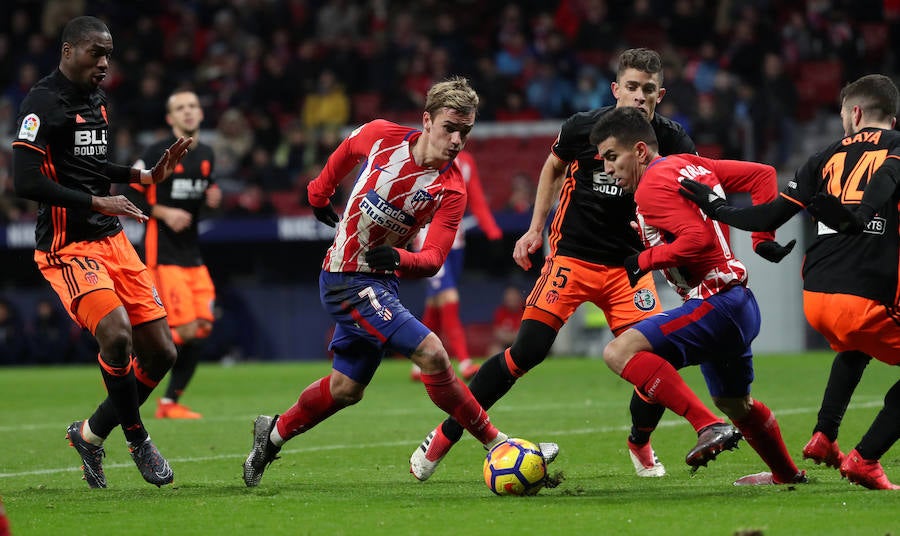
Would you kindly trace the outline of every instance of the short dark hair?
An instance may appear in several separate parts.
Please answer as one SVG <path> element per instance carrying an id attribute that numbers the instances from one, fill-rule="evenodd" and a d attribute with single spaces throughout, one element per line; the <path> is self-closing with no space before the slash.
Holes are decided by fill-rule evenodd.
<path id="1" fill-rule="evenodd" d="M 643 112 L 633 107 L 618 107 L 606 113 L 596 122 L 591 131 L 589 140 L 591 144 L 595 146 L 608 138 L 613 137 L 623 144 L 632 146 L 640 140 L 657 150 L 658 142 L 655 132 Z"/>
<path id="2" fill-rule="evenodd" d="M 631 68 L 653 75 L 658 74 L 660 87 L 663 83 L 663 69 L 661 57 L 656 51 L 646 48 L 633 48 L 628 49 L 621 53 L 618 60 L 617 79 L 620 79 L 626 69 Z"/>
<path id="3" fill-rule="evenodd" d="M 872 115 L 874 119 L 884 121 L 895 117 L 900 106 L 900 94 L 896 85 L 889 77 L 879 74 L 870 74 L 862 77 L 844 87 L 841 91 L 840 98 L 842 105 L 846 101 L 851 101 L 853 105 L 858 105 L 868 114 Z"/>
<path id="4" fill-rule="evenodd" d="M 92 16 L 81 16 L 73 19 L 67 23 L 62 32 L 62 42 L 75 45 L 84 40 L 92 33 L 110 33 L 106 24 L 101 20 Z"/>

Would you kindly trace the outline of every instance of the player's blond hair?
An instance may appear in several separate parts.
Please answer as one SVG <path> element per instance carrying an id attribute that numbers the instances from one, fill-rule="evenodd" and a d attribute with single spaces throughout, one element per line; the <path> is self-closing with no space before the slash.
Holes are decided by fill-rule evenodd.
<path id="1" fill-rule="evenodd" d="M 479 98 L 476 92 L 469 84 L 467 78 L 456 76 L 433 85 L 429 90 L 426 97 L 425 109 L 433 118 L 443 108 L 448 108 L 466 115 L 477 111 L 479 103 Z"/>

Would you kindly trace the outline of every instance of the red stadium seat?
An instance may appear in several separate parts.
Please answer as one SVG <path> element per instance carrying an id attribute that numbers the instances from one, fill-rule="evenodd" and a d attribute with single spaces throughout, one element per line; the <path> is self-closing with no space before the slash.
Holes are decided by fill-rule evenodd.
<path id="1" fill-rule="evenodd" d="M 352 118 L 355 123 L 363 123 L 381 116 L 381 98 L 379 93 L 373 92 L 353 94 L 351 104 L 352 114 Z"/>

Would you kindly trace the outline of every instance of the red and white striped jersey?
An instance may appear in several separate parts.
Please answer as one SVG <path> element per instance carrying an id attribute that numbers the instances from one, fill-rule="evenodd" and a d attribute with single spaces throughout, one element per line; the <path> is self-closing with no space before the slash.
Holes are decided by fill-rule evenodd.
<path id="1" fill-rule="evenodd" d="M 432 275 L 442 265 L 451 246 L 466 205 L 466 187 L 458 167 L 451 162 L 442 169 L 424 167 L 413 161 L 412 148 L 422 135 L 420 131 L 382 120 L 374 120 L 354 130 L 330 156 L 320 175 L 308 185 L 309 202 L 316 207 L 326 206 L 338 183 L 361 161 L 360 170 L 349 197 L 332 245 L 327 252 L 323 264 L 323 270 L 331 272 L 373 272 L 364 261 L 365 252 L 375 247 L 386 244 L 400 249 L 402 275 L 411 276 Z M 422 227 L 430 222 L 429 232 L 420 252 L 411 253 L 404 249 Z"/>
<path id="2" fill-rule="evenodd" d="M 635 193 L 637 219 L 646 249 L 639 255 L 639 266 L 644 270 L 661 269 L 670 284 L 684 299 L 707 298 L 736 284 L 746 284 L 748 276 L 745 266 L 735 256 L 730 244 L 730 228 L 722 223 L 708 218 L 696 205 L 678 194 L 680 179 L 689 178 L 712 187 L 722 198 L 726 192 L 750 191 L 754 204 L 767 202 L 775 197 L 777 183 L 774 168 L 758 163 L 708 159 L 694 155 L 683 154 L 659 158 L 652 162 L 641 178 Z M 774 238 L 773 234 L 761 233 L 753 237 L 754 241 Z"/>

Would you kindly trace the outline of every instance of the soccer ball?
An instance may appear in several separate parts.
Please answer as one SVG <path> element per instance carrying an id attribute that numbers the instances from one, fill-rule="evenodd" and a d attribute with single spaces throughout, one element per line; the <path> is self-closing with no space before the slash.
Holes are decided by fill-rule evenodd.
<path id="1" fill-rule="evenodd" d="M 511 438 L 506 441 L 497 445 L 490 450 L 486 457 L 483 468 L 485 483 L 492 492 L 498 495 L 536 495 L 544 486 L 547 473 L 546 464 L 540 449 L 536 444 L 523 439 Z"/>

